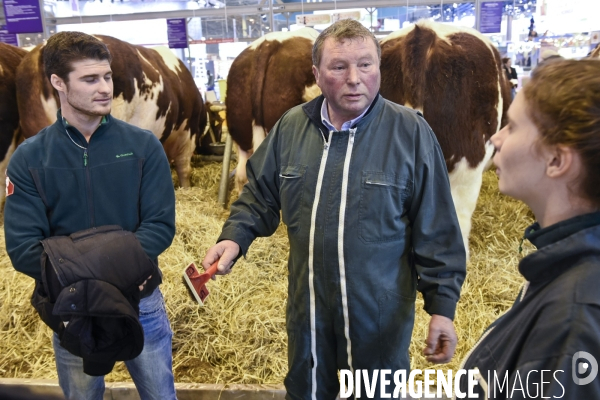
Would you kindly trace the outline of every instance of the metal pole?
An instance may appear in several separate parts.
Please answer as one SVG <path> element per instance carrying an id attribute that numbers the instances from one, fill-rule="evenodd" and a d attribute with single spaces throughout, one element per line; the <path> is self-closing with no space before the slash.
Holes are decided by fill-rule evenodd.
<path id="1" fill-rule="evenodd" d="M 269 4 L 270 26 L 270 31 L 273 32 L 275 31 L 274 19 L 273 4 L 273 0 L 269 0 Z"/>
<path id="2" fill-rule="evenodd" d="M 42 24 L 43 31 L 42 35 L 42 39 L 45 40 L 50 36 L 48 30 L 47 32 L 46 13 L 44 7 L 44 0 L 39 0 L 40 13 L 40 17 Z"/>
<path id="3" fill-rule="evenodd" d="M 481 23 L 481 0 L 475 0 L 475 29 L 478 31 L 480 31 Z"/>
<path id="4" fill-rule="evenodd" d="M 231 136 L 228 132 L 226 122 L 222 126 L 222 135 L 226 133 L 226 141 L 223 159 L 222 169 L 220 182 L 218 196 L 218 202 L 226 209 L 227 195 L 229 183 L 229 169 L 231 157 L 232 145 L 232 140 Z"/>

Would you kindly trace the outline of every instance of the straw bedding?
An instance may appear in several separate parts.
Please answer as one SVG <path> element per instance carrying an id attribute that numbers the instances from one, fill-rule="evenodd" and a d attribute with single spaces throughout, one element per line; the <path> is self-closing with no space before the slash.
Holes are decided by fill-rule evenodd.
<path id="1" fill-rule="evenodd" d="M 251 247 L 247 259 L 240 259 L 232 274 L 208 283 L 211 294 L 205 307 L 201 307 L 189 296 L 181 280 L 182 269 L 191 261 L 200 262 L 208 248 L 214 243 L 228 214 L 217 204 L 217 193 L 221 167 L 219 163 L 195 160 L 191 189 L 177 190 L 177 233 L 172 245 L 158 260 L 164 274 L 162 288 L 174 333 L 173 346 L 175 382 L 218 383 L 282 383 L 287 369 L 285 315 L 287 288 L 287 243 L 285 227 L 281 226 L 272 237 L 258 239 Z M 525 227 L 532 222 L 532 216 L 527 207 L 498 193 L 496 175 L 489 170 L 484 176 L 482 191 L 474 217 L 470 244 L 471 257 L 455 321 L 460 344 L 451 363 L 435 368 L 458 369 L 462 359 L 475 343 L 486 326 L 510 307 L 523 281 L 516 268 L 519 257 L 517 248 Z M 56 378 L 50 331 L 38 318 L 29 303 L 33 282 L 30 278 L 15 272 L 3 248 L 0 254 L 0 376 L 23 378 Z M 416 305 L 417 313 L 413 339 L 410 350 L 412 367 L 422 369 L 431 367 L 421 354 L 426 336 L 429 317 L 422 311 L 423 301 L 419 298 Z M 107 377 L 107 381 L 131 381 L 122 362 Z M 532 251 L 532 246 L 525 244 L 524 253 Z M 3 244 L 3 228 L 0 239 Z"/>

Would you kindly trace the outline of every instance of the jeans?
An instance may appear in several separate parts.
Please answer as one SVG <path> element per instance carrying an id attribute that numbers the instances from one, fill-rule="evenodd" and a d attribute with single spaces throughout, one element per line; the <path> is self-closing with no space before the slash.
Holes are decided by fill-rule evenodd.
<path id="1" fill-rule="evenodd" d="M 138 357 L 125 363 L 142 400 L 150 399 L 157 400 L 167 400 L 176 399 L 172 366 L 172 333 L 169 323 L 162 294 L 158 288 L 152 294 L 140 301 L 140 313 L 139 317 L 144 333 L 144 348 Z M 89 376 L 83 372 L 83 359 L 73 355 L 60 346 L 60 341 L 57 334 L 54 334 L 53 341 L 59 384 L 67 400 L 102 400 L 105 388 L 104 377 Z"/>

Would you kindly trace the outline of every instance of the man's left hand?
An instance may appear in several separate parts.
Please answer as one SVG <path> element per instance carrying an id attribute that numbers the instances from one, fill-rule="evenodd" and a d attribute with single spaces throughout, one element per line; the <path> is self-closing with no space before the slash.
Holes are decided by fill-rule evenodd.
<path id="1" fill-rule="evenodd" d="M 431 317 L 428 336 L 426 340 L 426 346 L 422 353 L 426 356 L 427 361 L 438 364 L 449 362 L 453 358 L 457 343 L 457 337 L 452 320 L 443 316 L 434 314 Z"/>

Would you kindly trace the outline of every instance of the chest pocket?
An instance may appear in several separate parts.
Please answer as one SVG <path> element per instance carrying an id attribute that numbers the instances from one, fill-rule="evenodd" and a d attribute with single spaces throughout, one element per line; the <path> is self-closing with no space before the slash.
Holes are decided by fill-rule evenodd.
<path id="1" fill-rule="evenodd" d="M 290 232 L 298 232 L 300 228 L 300 222 L 303 192 L 303 187 L 305 179 L 306 166 L 300 165 L 295 166 L 282 166 L 279 173 L 280 187 L 280 194 L 282 219 Z"/>
<path id="2" fill-rule="evenodd" d="M 379 172 L 371 172 L 365 171 L 362 176 L 359 218 L 359 235 L 364 242 L 388 242 L 403 239 L 405 235 L 406 223 L 404 216 L 406 212 L 405 202 L 411 189 L 411 180 L 404 178 L 400 178 L 394 174 Z"/>

